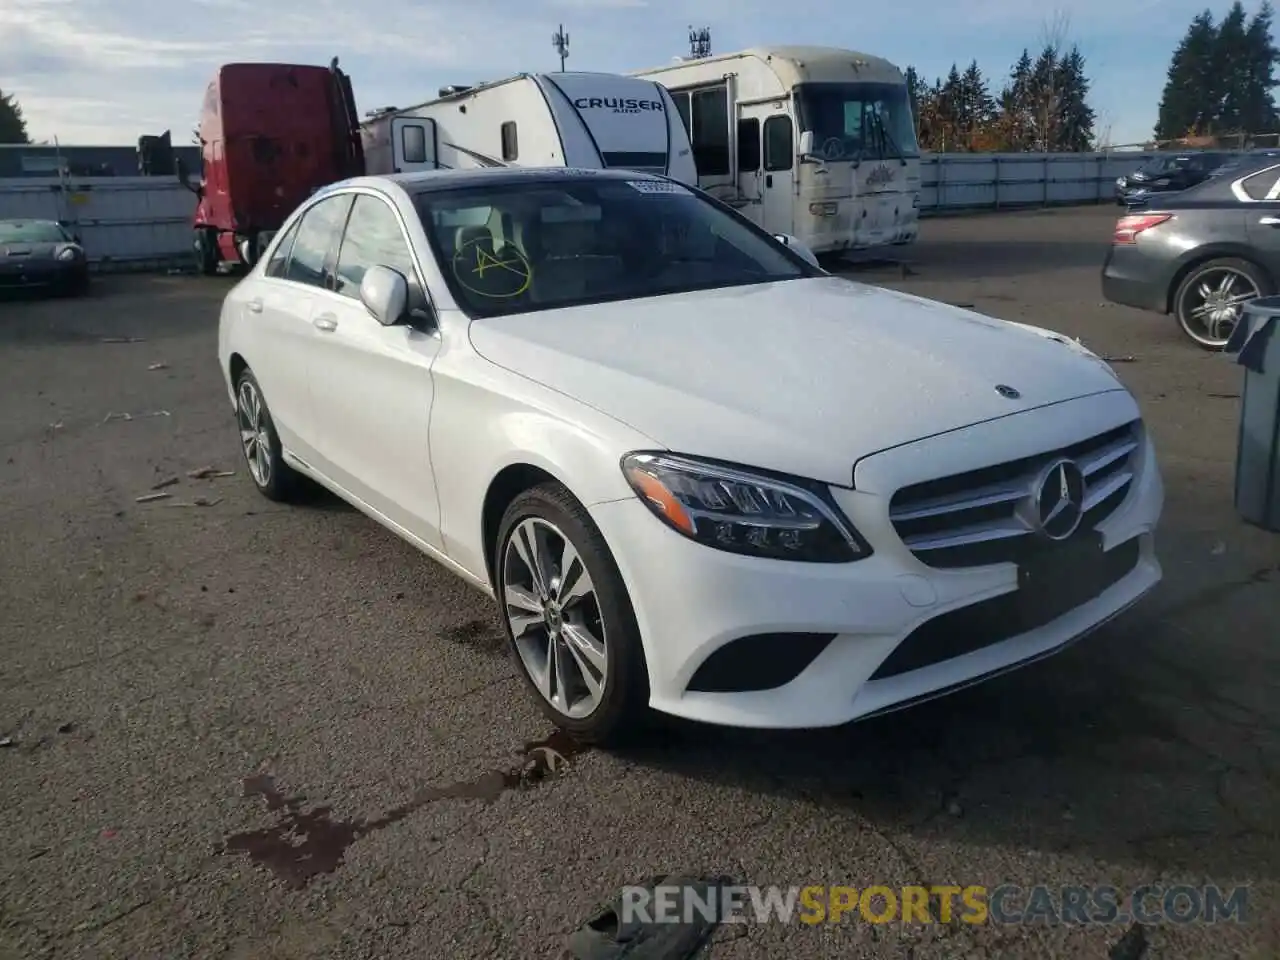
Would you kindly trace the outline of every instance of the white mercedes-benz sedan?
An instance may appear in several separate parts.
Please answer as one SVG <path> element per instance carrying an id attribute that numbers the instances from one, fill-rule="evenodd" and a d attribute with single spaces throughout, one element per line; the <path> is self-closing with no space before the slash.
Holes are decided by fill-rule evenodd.
<path id="1" fill-rule="evenodd" d="M 1103 360 L 1061 335 L 826 274 L 792 238 L 775 238 L 710 197 L 660 177 L 621 171 L 512 168 L 357 178 L 322 189 L 299 208 L 222 306 L 218 354 L 253 483 L 275 501 L 293 497 L 304 477 L 321 484 L 496 599 L 518 667 L 553 720 L 573 735 L 600 743 L 637 728 L 650 710 L 721 724 L 761 727 L 832 726 L 937 696 L 1056 652 L 1132 605 L 1161 579 L 1152 541 L 1164 498 L 1156 457 L 1135 400 Z"/>

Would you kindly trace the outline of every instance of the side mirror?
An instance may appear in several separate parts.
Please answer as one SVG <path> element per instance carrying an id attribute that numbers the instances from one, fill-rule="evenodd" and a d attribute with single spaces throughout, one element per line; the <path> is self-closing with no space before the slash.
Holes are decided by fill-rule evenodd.
<path id="1" fill-rule="evenodd" d="M 775 234 L 774 236 L 777 241 L 790 248 L 814 267 L 820 267 L 819 261 L 814 253 L 808 247 L 793 236 L 786 234 Z"/>
<path id="2" fill-rule="evenodd" d="M 812 156 L 814 151 L 814 135 L 812 130 L 807 130 L 800 133 L 798 140 L 798 152 L 802 158 Z"/>
<path id="3" fill-rule="evenodd" d="M 367 269 L 360 286 L 360 299 L 371 315 L 383 326 L 395 326 L 405 319 L 409 297 L 409 290 L 406 278 L 398 272 L 386 266 L 376 265 Z"/>

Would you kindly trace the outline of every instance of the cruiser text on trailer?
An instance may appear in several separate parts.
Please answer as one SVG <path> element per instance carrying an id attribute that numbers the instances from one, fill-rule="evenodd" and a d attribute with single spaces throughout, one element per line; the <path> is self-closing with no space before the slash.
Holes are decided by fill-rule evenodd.
<path id="1" fill-rule="evenodd" d="M 917 234 L 920 185 L 919 151 L 905 78 L 900 69 L 884 59 L 856 52 L 822 47 L 773 47 L 686 61 L 632 74 L 661 83 L 670 91 L 691 135 L 700 187 L 733 206 L 772 233 L 792 234 L 818 254 L 914 242 Z"/>
<path id="2" fill-rule="evenodd" d="M 439 99 L 410 108 L 393 108 L 361 124 L 366 170 L 371 175 L 426 170 L 504 166 L 620 168 L 660 174 L 694 186 L 697 176 L 688 135 L 665 88 L 659 83 L 614 74 L 584 73 L 524 74 L 477 86 L 443 88 Z"/>

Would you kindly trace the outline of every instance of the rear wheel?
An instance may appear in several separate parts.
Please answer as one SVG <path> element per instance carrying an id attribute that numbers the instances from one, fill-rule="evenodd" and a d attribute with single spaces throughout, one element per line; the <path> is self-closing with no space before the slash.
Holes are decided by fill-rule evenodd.
<path id="1" fill-rule="evenodd" d="M 1242 316 L 1244 304 L 1253 299 L 1271 294 L 1275 288 L 1267 274 L 1250 262 L 1235 258 L 1222 258 L 1209 261 L 1193 269 L 1179 285 L 1173 299 L 1173 311 L 1183 332 L 1194 342 L 1207 350 L 1222 350 Z"/>
<path id="2" fill-rule="evenodd" d="M 302 477 L 284 462 L 280 441 L 260 387 L 251 371 L 246 368 L 236 382 L 236 414 L 242 450 L 250 476 L 260 493 L 272 501 L 285 502 L 296 499 Z"/>
<path id="3" fill-rule="evenodd" d="M 200 228 L 195 231 L 193 244 L 195 252 L 196 267 L 199 273 L 206 276 L 216 275 L 220 258 L 218 250 L 217 235 L 215 231 L 205 228 Z"/>
<path id="4" fill-rule="evenodd" d="M 639 731 L 648 717 L 647 670 L 631 602 L 607 543 L 582 505 L 560 484 L 544 484 L 519 495 L 506 510 L 499 531 L 495 556 L 495 588 L 511 648 L 519 668 L 553 723 L 573 736 L 587 743 L 614 743 Z"/>

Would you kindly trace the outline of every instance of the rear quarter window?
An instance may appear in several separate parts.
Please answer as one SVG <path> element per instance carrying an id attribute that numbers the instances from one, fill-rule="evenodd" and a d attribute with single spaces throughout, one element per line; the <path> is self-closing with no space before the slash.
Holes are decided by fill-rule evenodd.
<path id="1" fill-rule="evenodd" d="M 1240 185 L 1244 192 L 1251 200 L 1259 201 L 1280 199 L 1280 164 L 1273 166 L 1249 175 L 1241 181 Z"/>

